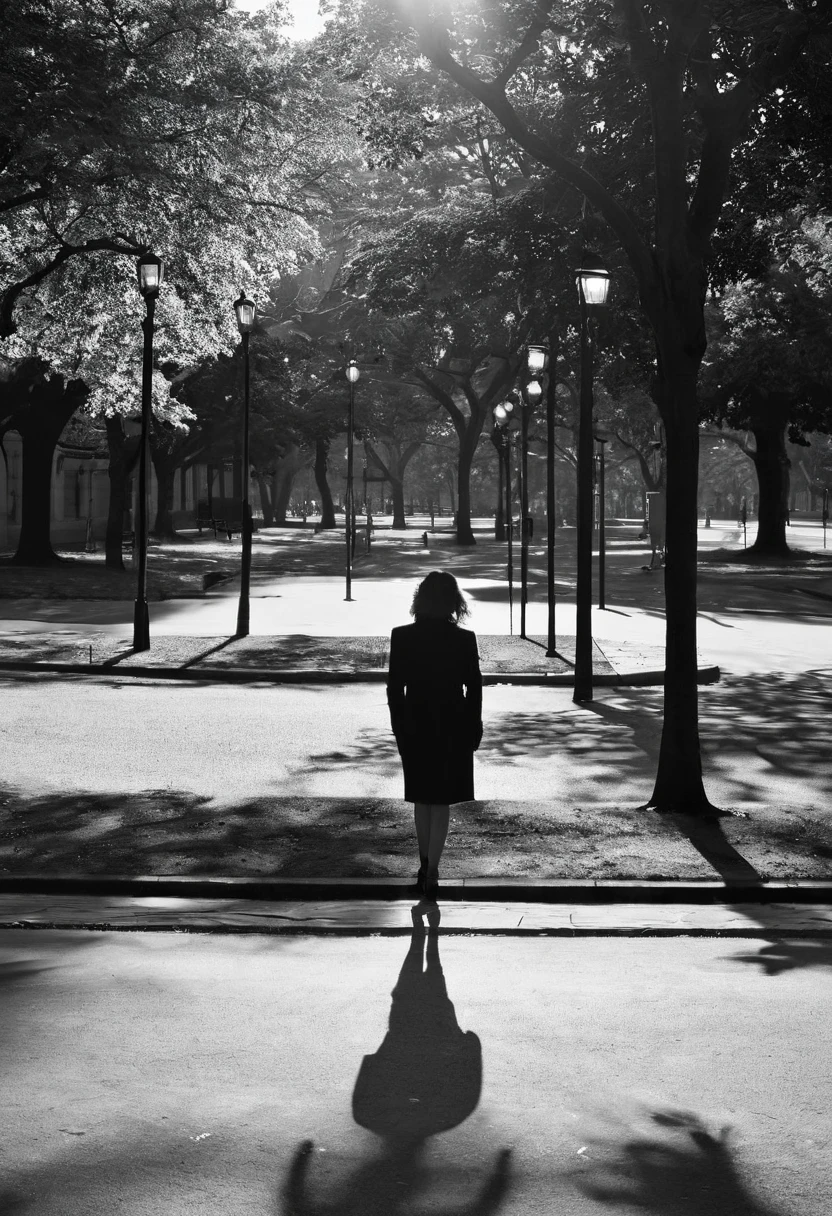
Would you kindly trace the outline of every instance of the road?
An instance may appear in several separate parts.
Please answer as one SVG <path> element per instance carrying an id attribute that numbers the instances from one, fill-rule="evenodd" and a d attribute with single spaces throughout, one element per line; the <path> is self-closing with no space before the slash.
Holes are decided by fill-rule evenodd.
<path id="1" fill-rule="evenodd" d="M 423 937 L 300 938 L 7 931 L 0 934 L 4 1060 L 1 1209 L 6 1216 L 173 1216 L 227 1212 L 240 1216 L 417 1216 L 421 1213 L 516 1216 L 545 1213 L 687 1216 L 827 1216 L 832 1204 L 829 1060 L 832 1054 L 832 957 L 827 941 L 773 948 L 766 940 L 438 938 L 427 969 L 422 971 Z M 390 997 L 402 970 L 394 1012 Z"/>
<path id="2" fill-rule="evenodd" d="M 217 685 L 107 677 L 61 678 L 29 675 L 0 678 L 4 708 L 0 731 L 4 788 L 26 796 L 55 793 L 126 794 L 147 790 L 177 791 L 206 797 L 218 807 L 262 797 L 402 798 L 401 771 L 389 723 L 383 685 L 303 686 Z M 476 762 L 476 789 L 479 800 L 548 801 L 579 806 L 613 802 L 636 805 L 647 800 L 655 775 L 661 724 L 661 689 L 598 689 L 594 703 L 575 706 L 569 690 L 494 686 L 484 692 L 485 737 Z M 799 806 L 832 805 L 832 786 L 827 725 L 832 672 L 736 676 L 701 690 L 701 723 L 707 788 L 716 804 L 771 803 Z"/>

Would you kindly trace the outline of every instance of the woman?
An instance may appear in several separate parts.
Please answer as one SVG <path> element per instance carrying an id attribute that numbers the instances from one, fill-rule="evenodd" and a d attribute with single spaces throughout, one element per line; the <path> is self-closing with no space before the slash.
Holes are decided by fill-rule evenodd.
<path id="1" fill-rule="evenodd" d="M 392 726 L 404 770 L 405 800 L 414 802 L 414 816 L 420 856 L 417 889 L 434 899 L 438 888 L 438 868 L 449 825 L 449 804 L 474 799 L 473 756 L 482 739 L 482 685 L 475 634 L 458 626 L 468 614 L 467 604 L 453 575 L 434 570 L 419 584 L 410 610 L 415 623 L 392 630 L 387 690 Z"/>

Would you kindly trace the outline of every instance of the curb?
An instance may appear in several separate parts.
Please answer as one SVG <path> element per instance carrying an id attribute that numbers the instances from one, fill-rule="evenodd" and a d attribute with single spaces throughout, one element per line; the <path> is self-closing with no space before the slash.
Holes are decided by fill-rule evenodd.
<path id="1" fill-rule="evenodd" d="M 201 669 L 142 666 L 119 667 L 103 665 L 0 661 L 0 671 L 36 673 L 41 672 L 93 676 L 122 676 L 170 680 L 205 680 L 223 683 L 325 684 L 362 683 L 386 683 L 387 670 L 329 671 L 288 669 L 281 671 L 262 669 L 234 668 Z M 572 687 L 575 679 L 573 673 L 517 672 L 489 672 L 482 675 L 484 685 L 504 684 L 533 686 Z M 646 686 L 663 686 L 665 678 L 664 671 L 654 670 L 628 674 L 598 673 L 593 676 L 593 687 Z M 718 683 L 721 674 L 718 666 L 697 669 L 697 684 Z"/>
<path id="2" fill-rule="evenodd" d="M 604 904 L 624 903 L 743 904 L 799 903 L 832 904 L 832 880 L 797 879 L 756 883 L 671 880 L 664 881 L 587 879 L 567 880 L 475 877 L 441 880 L 439 890 L 442 901 Z M 0 894 L 147 897 L 273 901 L 359 901 L 411 899 L 414 894 L 413 880 L 401 877 L 357 878 L 281 878 L 174 876 L 75 875 L 0 875 Z"/>

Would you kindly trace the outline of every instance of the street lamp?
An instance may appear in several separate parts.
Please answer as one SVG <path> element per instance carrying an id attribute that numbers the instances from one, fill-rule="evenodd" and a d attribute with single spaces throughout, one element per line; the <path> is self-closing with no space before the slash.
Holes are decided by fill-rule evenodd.
<path id="1" fill-rule="evenodd" d="M 512 498 L 510 453 L 511 445 L 511 436 L 519 425 L 514 414 L 514 406 L 512 401 L 508 400 L 493 409 L 494 430 L 492 436 L 503 460 L 505 491 L 505 520 L 508 543 L 507 556 L 507 569 L 510 627 L 510 634 L 513 634 L 513 534 Z"/>
<path id="2" fill-rule="evenodd" d="M 497 506 L 495 516 L 495 527 L 494 538 L 498 543 L 505 540 L 504 489 L 504 466 L 501 431 L 498 426 L 493 425 L 490 437 L 497 453 L 498 485 Z"/>
<path id="3" fill-rule="evenodd" d="M 596 427 L 594 433 L 594 439 L 599 446 L 598 455 L 598 490 L 599 512 L 599 569 L 598 592 L 598 609 L 605 609 L 605 446 L 610 437 L 606 431 Z"/>
<path id="4" fill-rule="evenodd" d="M 164 264 L 149 251 L 137 261 L 138 287 L 146 305 L 146 316 L 142 323 L 144 337 L 143 350 L 141 412 L 141 431 L 139 456 L 138 521 L 138 567 L 137 594 L 134 606 L 133 650 L 138 651 L 148 650 L 150 646 L 149 617 L 147 598 L 147 547 L 148 535 L 147 488 L 150 420 L 152 396 L 153 343 L 155 304 L 164 274 Z"/>
<path id="5" fill-rule="evenodd" d="M 542 396 L 542 386 L 535 378 L 525 385 L 521 415 L 520 446 L 521 538 L 521 637 L 526 639 L 526 608 L 528 596 L 528 550 L 531 521 L 529 517 L 528 473 L 528 433 L 530 416 Z"/>
<path id="6" fill-rule="evenodd" d="M 529 345 L 526 363 L 531 375 L 538 375 L 545 372 L 551 360 L 552 368 L 546 388 L 547 455 L 546 510 L 547 522 L 547 657 L 557 657 L 555 623 L 555 529 L 556 525 L 555 478 L 555 421 L 557 390 L 556 368 L 558 347 L 556 333 L 553 329 L 551 336 L 551 355 L 545 346 Z"/>
<path id="7" fill-rule="evenodd" d="M 256 306 L 241 289 L 240 295 L 234 303 L 237 325 L 242 338 L 244 369 L 244 401 L 242 467 L 242 545 L 241 578 L 236 637 L 248 637 L 250 620 L 250 580 L 253 524 L 250 501 L 250 464 L 249 451 L 250 387 L 249 336 L 255 325 Z"/>
<path id="8" fill-rule="evenodd" d="M 579 702 L 592 700 L 592 608 L 593 456 L 593 339 L 590 311 L 605 307 L 608 297 L 610 276 L 595 255 L 585 254 L 582 267 L 576 273 L 580 305 L 580 338 L 581 360 L 577 473 L 577 564 L 575 674 L 573 700 Z"/>
<path id="9" fill-rule="evenodd" d="M 548 351 L 545 346 L 536 344 L 529 344 L 527 347 L 527 369 L 531 377 L 535 377 L 547 369 L 549 359 Z"/>
<path id="10" fill-rule="evenodd" d="M 359 379 L 360 372 L 355 360 L 351 358 L 346 369 L 346 376 L 349 386 L 348 412 L 347 455 L 347 475 L 346 512 L 346 544 L 347 548 L 346 565 L 346 601 L 352 601 L 351 590 L 353 550 L 354 546 L 353 483 L 354 408 L 354 387 Z"/>

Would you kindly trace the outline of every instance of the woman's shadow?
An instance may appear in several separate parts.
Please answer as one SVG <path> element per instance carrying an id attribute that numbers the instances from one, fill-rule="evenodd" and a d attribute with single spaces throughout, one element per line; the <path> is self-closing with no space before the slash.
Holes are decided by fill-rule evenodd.
<path id="1" fill-rule="evenodd" d="M 285 1191 L 284 1216 L 370 1216 L 376 1212 L 391 1216 L 405 1209 L 415 1216 L 419 1210 L 413 1199 L 432 1182 L 425 1152 L 426 1140 L 460 1125 L 478 1106 L 482 1083 L 482 1050 L 477 1034 L 461 1031 L 447 989 L 439 955 L 439 908 L 426 902 L 412 909 L 413 929 L 409 948 L 394 988 L 387 1034 L 376 1052 L 363 1058 L 353 1092 L 352 1107 L 354 1121 L 381 1138 L 381 1152 L 361 1164 L 342 1184 L 337 1193 L 315 1200 L 310 1197 L 308 1175 L 313 1143 L 305 1140 L 294 1156 Z M 510 1149 L 500 1152 L 493 1168 L 471 1200 L 430 1209 L 439 1216 L 494 1216 L 507 1190 Z M 424 917 L 428 916 L 429 932 L 425 930 Z"/>

